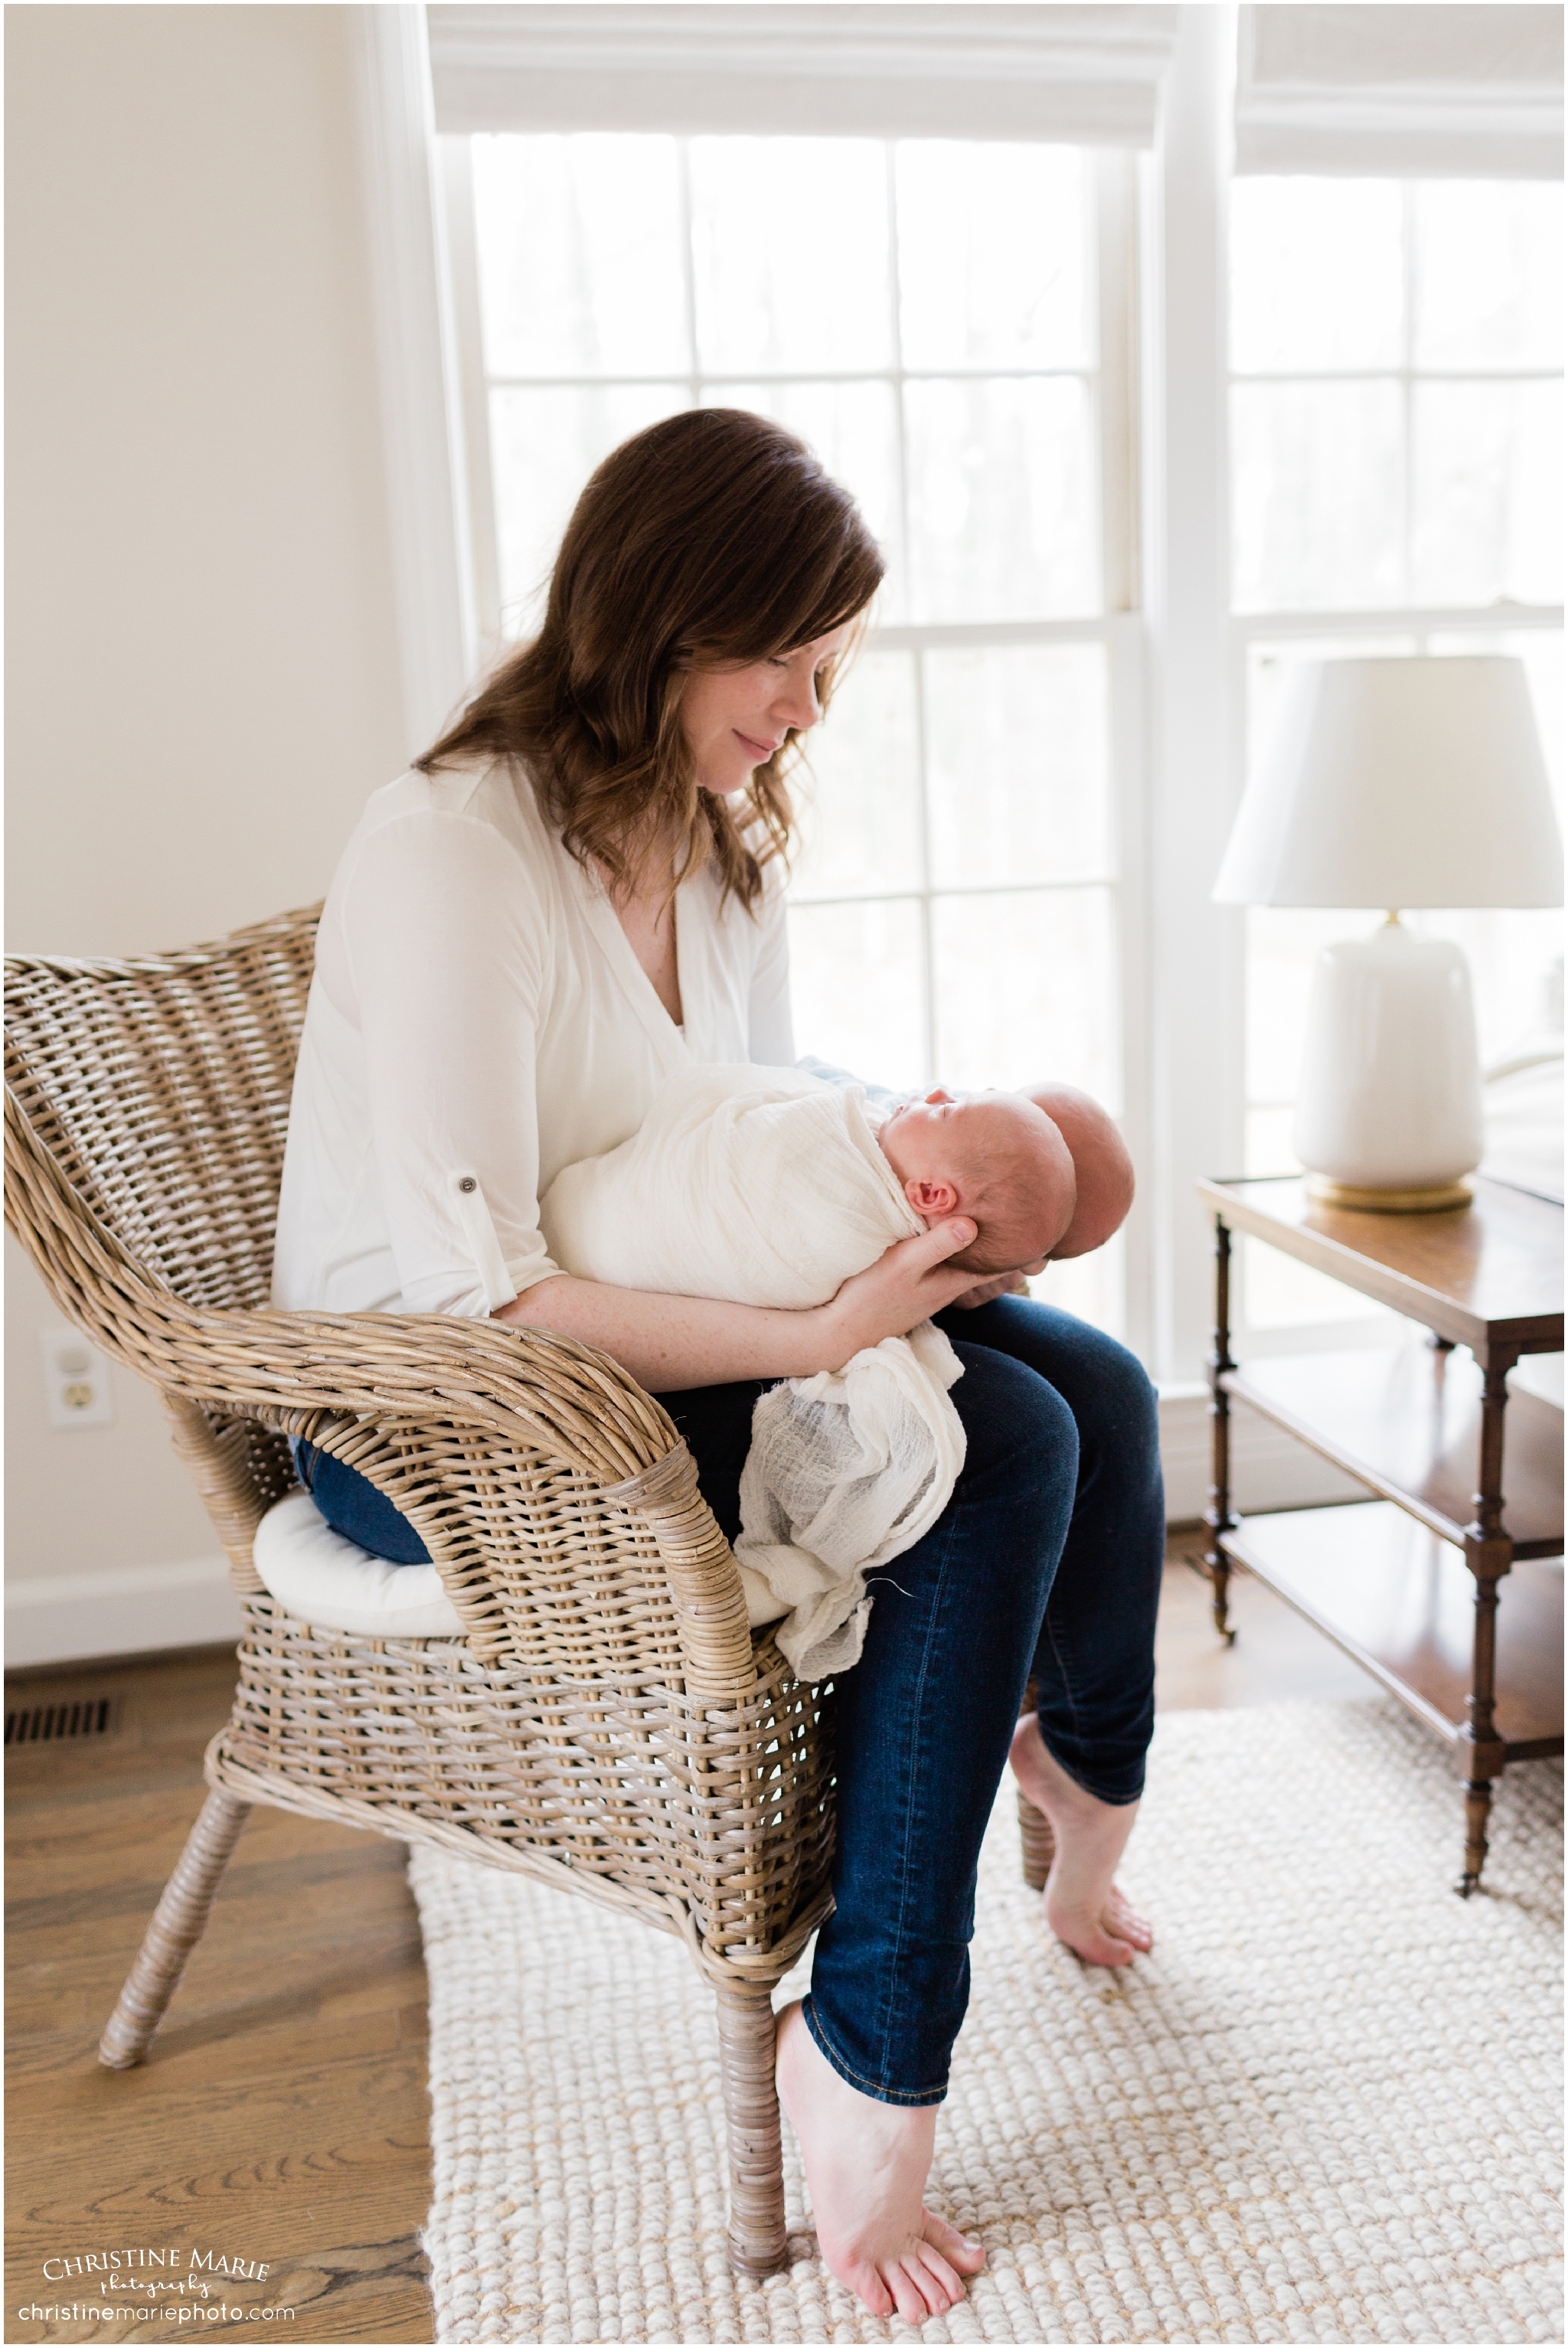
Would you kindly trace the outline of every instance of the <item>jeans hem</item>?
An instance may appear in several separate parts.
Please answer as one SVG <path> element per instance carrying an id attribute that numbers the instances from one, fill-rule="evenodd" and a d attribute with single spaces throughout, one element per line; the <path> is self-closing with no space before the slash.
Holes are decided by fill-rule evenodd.
<path id="1" fill-rule="evenodd" d="M 1141 1773 L 1137 1787 L 1130 1792 L 1119 1789 L 1113 1791 L 1091 1781 L 1079 1769 L 1073 1766 L 1054 1746 L 1042 1724 L 1041 1730 L 1042 1739 L 1052 1757 L 1076 1785 L 1094 1798 L 1112 1807 L 1128 1807 L 1140 1800 L 1145 1789 L 1145 1780 Z"/>
<path id="2" fill-rule="evenodd" d="M 897 2106 L 925 2106 L 936 2105 L 946 2099 L 947 2085 L 919 2091 L 901 2091 L 863 2078 L 836 2052 L 818 2020 L 812 1998 L 809 1993 L 802 2003 L 802 2018 L 819 2050 L 838 2075 L 859 2092 L 874 2100 Z"/>

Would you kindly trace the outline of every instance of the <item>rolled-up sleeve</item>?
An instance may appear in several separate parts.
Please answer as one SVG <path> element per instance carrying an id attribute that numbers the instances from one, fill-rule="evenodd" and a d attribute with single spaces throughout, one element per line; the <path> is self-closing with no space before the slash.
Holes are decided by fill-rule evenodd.
<path id="1" fill-rule="evenodd" d="M 387 821 L 366 837 L 343 900 L 343 935 L 364 1048 L 373 1160 L 406 1310 L 482 1317 L 540 1281 L 558 1274 L 538 1224 L 539 1132 L 536 1091 L 537 1043 L 549 964 L 544 911 L 527 870 L 489 827 L 445 810 L 423 809 Z"/>

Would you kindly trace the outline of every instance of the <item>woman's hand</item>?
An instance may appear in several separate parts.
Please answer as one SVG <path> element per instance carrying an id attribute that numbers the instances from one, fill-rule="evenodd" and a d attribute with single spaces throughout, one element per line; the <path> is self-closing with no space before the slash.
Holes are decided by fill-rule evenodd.
<path id="1" fill-rule="evenodd" d="M 1005 1294 L 1011 1293 L 1027 1296 L 1028 1292 L 1028 1277 L 1044 1272 L 1047 1260 L 1043 1258 L 1016 1271 L 993 1276 L 977 1283 L 951 1301 L 959 1309 L 974 1309 Z"/>
<path id="2" fill-rule="evenodd" d="M 960 1215 L 889 1247 L 876 1263 L 845 1282 L 829 1304 L 819 1309 L 830 1367 L 841 1367 L 854 1354 L 890 1336 L 901 1336 L 975 1287 L 972 1272 L 948 1266 L 946 1260 L 972 1243 L 977 1234 L 975 1222 Z"/>

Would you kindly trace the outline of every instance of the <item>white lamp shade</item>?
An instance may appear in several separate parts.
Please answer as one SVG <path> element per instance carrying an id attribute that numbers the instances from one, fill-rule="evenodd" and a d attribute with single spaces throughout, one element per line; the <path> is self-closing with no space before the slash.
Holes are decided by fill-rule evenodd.
<path id="1" fill-rule="evenodd" d="M 1295 664 L 1266 751 L 1247 787 L 1212 894 L 1220 902 L 1352 908 L 1545 907 L 1563 903 L 1561 845 L 1526 676 L 1517 659 L 1490 656 L 1326 660 Z"/>

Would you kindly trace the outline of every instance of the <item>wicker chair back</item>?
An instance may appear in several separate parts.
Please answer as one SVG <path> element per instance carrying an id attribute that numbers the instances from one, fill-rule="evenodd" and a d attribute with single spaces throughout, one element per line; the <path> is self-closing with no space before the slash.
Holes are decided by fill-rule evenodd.
<path id="1" fill-rule="evenodd" d="M 144 1276 L 195 1307 L 240 1310 L 266 1305 L 292 1082 L 311 975 L 318 906 L 236 933 L 211 945 L 131 962 L 16 958 L 6 963 L 6 1085 L 91 1220 L 116 1241 Z"/>

